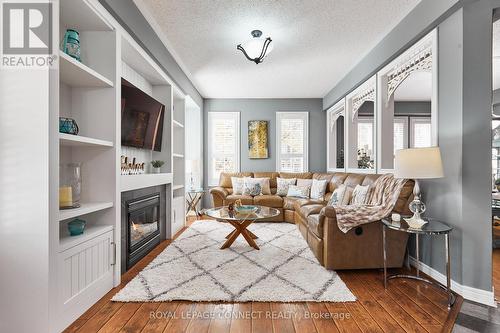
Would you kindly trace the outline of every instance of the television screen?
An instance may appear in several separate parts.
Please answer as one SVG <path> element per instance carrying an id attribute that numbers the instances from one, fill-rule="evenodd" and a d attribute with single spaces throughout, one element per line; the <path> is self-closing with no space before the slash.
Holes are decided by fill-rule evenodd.
<path id="1" fill-rule="evenodd" d="M 130 83 L 122 78 L 121 95 L 122 93 L 121 104 L 121 114 L 122 118 L 121 125 L 121 142 L 123 146 L 133 147 L 157 151 L 161 151 L 163 124 L 165 110 L 165 106 Z"/>

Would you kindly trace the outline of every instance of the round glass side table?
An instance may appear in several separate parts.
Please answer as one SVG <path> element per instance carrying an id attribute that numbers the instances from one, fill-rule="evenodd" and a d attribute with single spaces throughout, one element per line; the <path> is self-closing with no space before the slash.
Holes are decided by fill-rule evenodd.
<path id="1" fill-rule="evenodd" d="M 409 226 L 403 218 L 399 221 L 394 221 L 390 217 L 382 219 L 383 226 L 382 230 L 383 234 L 383 248 L 384 270 L 384 287 L 387 288 L 387 281 L 396 278 L 403 278 L 416 280 L 431 284 L 445 290 L 448 295 L 448 309 L 455 303 L 455 295 L 451 292 L 450 261 L 450 240 L 449 236 L 453 228 L 444 223 L 434 219 L 423 218 L 428 221 L 421 229 L 411 228 Z M 425 235 L 436 236 L 443 235 L 445 242 L 446 279 L 446 286 L 422 277 L 420 275 L 420 271 L 418 265 L 416 267 L 416 275 L 398 274 L 387 276 L 387 263 L 386 230 L 390 229 L 411 234 L 415 234 L 416 240 L 416 246 L 415 250 L 417 263 L 420 263 L 419 244 L 419 235 Z"/>
<path id="2" fill-rule="evenodd" d="M 205 189 L 201 188 L 188 188 L 186 191 L 186 195 L 187 213 L 194 211 L 197 219 L 201 218 L 202 214 L 203 216 L 203 211 L 197 208 L 198 204 L 202 199 L 206 191 Z"/>

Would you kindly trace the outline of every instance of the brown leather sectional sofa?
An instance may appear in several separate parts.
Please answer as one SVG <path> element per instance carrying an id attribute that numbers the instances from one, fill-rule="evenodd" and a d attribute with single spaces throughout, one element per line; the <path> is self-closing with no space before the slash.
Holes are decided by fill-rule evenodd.
<path id="1" fill-rule="evenodd" d="M 219 186 L 210 190 L 215 207 L 227 205 L 239 199 L 245 204 L 253 204 L 277 208 L 282 213 L 270 221 L 295 223 L 320 263 L 328 269 L 358 269 L 379 268 L 383 267 L 382 234 L 382 225 L 379 221 L 362 225 L 352 229 L 347 234 L 339 230 L 336 219 L 335 208 L 326 205 L 334 190 L 341 184 L 345 184 L 348 191 L 352 192 L 356 185 L 370 185 L 381 175 L 348 173 L 289 173 L 267 172 L 243 172 L 241 173 L 222 173 L 220 179 Z M 324 201 L 276 196 L 277 177 L 285 178 L 318 179 L 324 179 L 328 180 L 327 192 Z M 248 196 L 244 195 L 233 195 L 231 177 L 253 177 L 257 178 L 270 177 L 271 195 Z M 386 235 L 388 247 L 387 255 L 388 267 L 401 267 L 403 263 L 408 235 L 397 231 L 388 230 Z M 393 211 L 402 214 L 409 214 L 408 205 L 411 201 L 414 182 L 408 180 L 401 193 Z"/>

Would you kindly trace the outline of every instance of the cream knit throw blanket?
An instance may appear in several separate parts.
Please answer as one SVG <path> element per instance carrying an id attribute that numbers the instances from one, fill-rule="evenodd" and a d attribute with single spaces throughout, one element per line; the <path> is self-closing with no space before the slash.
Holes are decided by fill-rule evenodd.
<path id="1" fill-rule="evenodd" d="M 391 174 L 386 174 L 379 177 L 375 182 L 367 200 L 367 204 L 357 205 L 339 206 L 335 207 L 337 222 L 339 229 L 345 233 L 351 229 L 359 225 L 374 222 L 386 217 L 391 213 L 396 203 L 401 191 L 407 180 L 405 179 L 397 179 Z"/>

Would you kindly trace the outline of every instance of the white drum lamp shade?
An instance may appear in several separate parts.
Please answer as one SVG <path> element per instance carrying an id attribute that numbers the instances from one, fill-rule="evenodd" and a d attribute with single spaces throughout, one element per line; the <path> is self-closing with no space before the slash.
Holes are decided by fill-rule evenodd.
<path id="1" fill-rule="evenodd" d="M 444 177 L 441 155 L 439 147 L 429 147 L 427 148 L 414 148 L 397 150 L 395 157 L 395 170 L 394 177 L 399 178 L 414 179 L 415 183 L 413 191 L 414 196 L 414 200 L 410 203 L 409 208 L 414 214 L 411 218 L 405 220 L 411 228 L 420 229 L 428 222 L 420 217 L 425 212 L 426 208 L 425 204 L 421 201 L 420 192 L 419 179 L 431 179 Z"/>
<path id="2" fill-rule="evenodd" d="M 444 177 L 441 155 L 439 147 L 430 147 L 426 148 L 414 148 L 397 150 L 395 157 L 395 178 L 420 179 L 425 179 L 440 178 Z"/>

